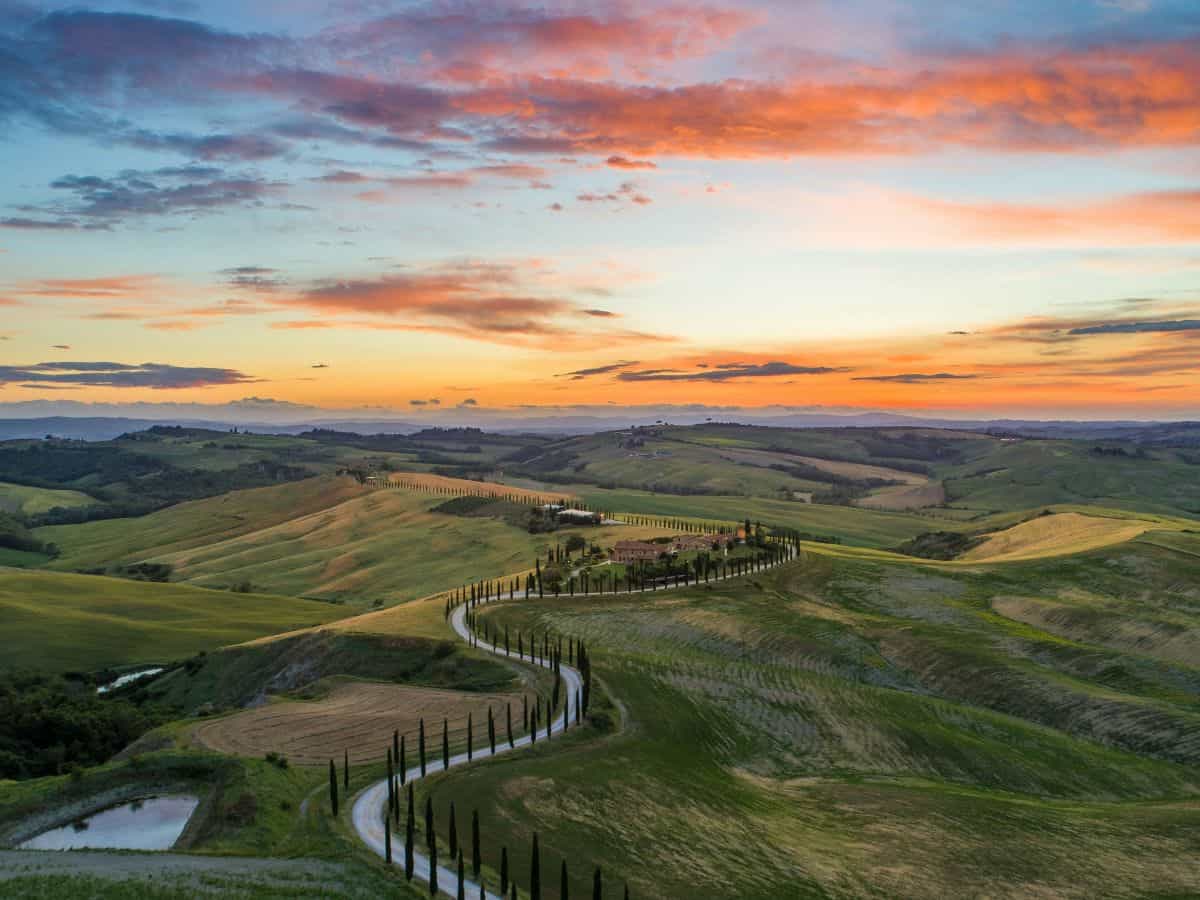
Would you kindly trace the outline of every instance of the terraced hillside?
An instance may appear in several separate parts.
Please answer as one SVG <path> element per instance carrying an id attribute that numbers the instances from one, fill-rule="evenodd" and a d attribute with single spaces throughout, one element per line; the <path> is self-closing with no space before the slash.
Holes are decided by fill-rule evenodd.
<path id="1" fill-rule="evenodd" d="M 1192 549 L 1163 546 L 1149 536 L 1116 546 L 1048 560 L 951 567 L 862 558 L 811 547 L 803 562 L 740 584 L 652 597 L 507 603 L 484 613 L 490 622 L 583 637 L 591 649 L 598 677 L 623 710 L 623 732 L 590 748 L 506 760 L 447 775 L 431 787 L 440 802 L 486 802 L 505 814 L 491 822 L 505 842 L 521 845 L 537 830 L 545 860 L 589 858 L 640 896 L 688 897 L 698 883 L 721 885 L 721 897 L 982 896 L 1187 896 L 1200 889 L 1200 659 L 1189 651 L 1200 617 Z"/>

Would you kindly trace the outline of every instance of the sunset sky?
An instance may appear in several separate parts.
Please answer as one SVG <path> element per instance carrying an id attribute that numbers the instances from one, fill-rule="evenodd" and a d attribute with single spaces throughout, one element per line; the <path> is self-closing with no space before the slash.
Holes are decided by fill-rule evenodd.
<path id="1" fill-rule="evenodd" d="M 1200 418 L 1200 4 L 1190 0 L 1012 0 L 904 3 L 887 0 L 732 0 L 710 3 L 321 0 L 151 0 L 74 5 L 0 0 L 0 401 L 225 402 L 250 395 L 330 407 L 381 406 L 404 410 L 622 403 L 860 407 L 961 415 Z"/>

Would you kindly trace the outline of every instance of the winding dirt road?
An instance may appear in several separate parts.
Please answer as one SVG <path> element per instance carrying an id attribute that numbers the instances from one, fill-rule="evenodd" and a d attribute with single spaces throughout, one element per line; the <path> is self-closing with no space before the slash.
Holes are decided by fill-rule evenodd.
<path id="1" fill-rule="evenodd" d="M 353 826 L 362 841 L 381 857 L 386 857 L 383 812 L 389 795 L 386 777 L 368 787 L 355 798 L 351 812 Z M 564 683 L 566 701 L 562 714 L 555 717 L 551 725 L 551 734 L 560 734 L 569 727 L 570 717 L 575 714 L 574 702 L 577 695 L 582 695 L 582 677 L 577 669 L 562 663 L 559 670 Z M 470 646 L 501 656 L 505 655 L 503 650 L 479 638 L 473 638 L 466 623 L 467 608 L 464 604 L 453 609 L 449 622 L 454 632 Z M 458 880 L 457 870 L 438 865 L 439 893 L 452 897 L 457 896 Z M 424 854 L 414 851 L 414 878 L 427 883 L 430 879 L 430 859 Z M 482 892 L 478 882 L 464 878 L 465 895 L 471 898 L 484 897 L 488 900 L 508 900 L 503 896 L 487 891 Z M 513 752 L 531 744 L 530 736 L 526 734 L 514 740 L 513 746 L 497 741 L 495 755 Z M 392 857 L 403 864 L 404 854 L 403 835 L 392 834 Z M 442 759 L 429 758 L 426 767 L 427 775 L 445 770 Z M 781 561 L 763 568 L 772 568 L 796 558 L 797 550 L 788 546 Z M 454 767 L 466 764 L 468 759 L 466 752 L 451 756 L 449 766 Z M 421 779 L 420 766 L 406 770 L 405 783 Z M 472 758 L 485 758 L 492 755 L 485 744 L 482 750 L 474 754 Z M 660 587 L 660 591 L 698 585 L 694 581 L 689 585 L 672 585 Z M 608 597 L 644 593 L 635 591 L 598 595 Z M 550 670 L 551 664 L 544 660 L 535 664 Z M 716 581 L 753 574 L 729 575 Z M 490 599 L 478 605 L 496 603 L 497 599 Z"/>

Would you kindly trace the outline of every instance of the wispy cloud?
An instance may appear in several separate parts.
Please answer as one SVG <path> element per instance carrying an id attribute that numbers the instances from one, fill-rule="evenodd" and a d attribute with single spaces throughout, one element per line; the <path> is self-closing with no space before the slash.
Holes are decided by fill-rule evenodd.
<path id="1" fill-rule="evenodd" d="M 618 380 L 630 382 L 726 382 L 744 379 L 771 378 L 799 375 L 825 375 L 848 371 L 849 369 L 820 366 L 805 366 L 779 361 L 773 361 L 761 364 L 722 364 L 716 367 L 689 371 L 670 369 L 623 371 L 617 375 Z"/>
<path id="2" fill-rule="evenodd" d="M 893 383 L 915 385 L 948 381 L 969 380 L 974 379 L 980 376 L 973 374 L 955 374 L 942 372 L 940 373 L 907 373 L 887 375 L 865 376 L 858 376 L 852 380 L 857 381 Z"/>
<path id="3" fill-rule="evenodd" d="M 158 390 L 178 389 L 253 383 L 258 380 L 232 368 L 184 367 L 158 363 L 127 364 L 112 362 L 45 362 L 21 366 L 0 366 L 0 384 L 20 383 L 40 387 L 61 386 L 78 386 L 124 388 L 146 388 Z"/>

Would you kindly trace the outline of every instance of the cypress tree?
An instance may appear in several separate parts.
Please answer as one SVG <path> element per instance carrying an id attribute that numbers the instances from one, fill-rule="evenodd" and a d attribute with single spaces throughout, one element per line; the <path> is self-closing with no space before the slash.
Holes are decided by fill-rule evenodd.
<path id="1" fill-rule="evenodd" d="M 481 848 L 479 818 L 478 810 L 474 808 L 472 816 L 472 868 L 473 876 L 478 879 L 481 867 Z"/>
<path id="2" fill-rule="evenodd" d="M 384 816 L 385 830 L 385 861 L 389 868 L 392 864 L 392 850 L 391 837 L 390 816 Z"/>
<path id="3" fill-rule="evenodd" d="M 348 749 L 344 749 L 343 774 L 343 786 L 348 794 L 350 783 L 350 779 L 348 757 Z"/>
<path id="4" fill-rule="evenodd" d="M 431 830 L 429 841 L 430 879 L 429 883 L 430 891 L 430 895 L 436 897 L 438 890 L 438 870 L 437 855 L 436 836 Z"/>
<path id="5" fill-rule="evenodd" d="M 507 848 L 502 846 L 500 869 L 500 886 L 501 894 L 506 893 L 508 888 L 508 861 Z"/>
<path id="6" fill-rule="evenodd" d="M 467 733 L 467 755 L 468 761 L 471 761 L 473 754 L 473 720 L 472 713 L 468 712 Z"/>
<path id="7" fill-rule="evenodd" d="M 442 747 L 443 763 L 443 769 L 446 770 L 450 767 L 450 759 L 448 737 L 448 719 L 444 718 L 443 727 Z"/>
<path id="8" fill-rule="evenodd" d="M 518 890 L 515 881 L 511 884 L 511 893 L 510 900 L 518 900 Z"/>
<path id="9" fill-rule="evenodd" d="M 405 874 L 406 880 L 411 881 L 414 875 L 414 827 L 411 815 L 406 824 L 405 847 Z"/>
<path id="10" fill-rule="evenodd" d="M 406 754 L 405 737 L 402 735 L 400 739 L 399 768 L 400 785 L 404 785 L 406 781 Z"/>
<path id="11" fill-rule="evenodd" d="M 523 731 L 529 731 L 529 717 L 528 696 L 523 694 L 522 727 Z"/>
<path id="12" fill-rule="evenodd" d="M 329 776 L 330 802 L 332 814 L 335 818 L 338 814 L 338 786 L 336 768 L 332 759 L 329 762 Z"/>
<path id="13" fill-rule="evenodd" d="M 561 865 L 560 886 L 560 900 L 569 900 L 569 889 L 567 865 L 564 858 Z"/>
<path id="14" fill-rule="evenodd" d="M 458 848 L 456 816 L 455 804 L 451 800 L 449 818 L 449 852 L 451 860 L 458 855 Z"/>
<path id="15" fill-rule="evenodd" d="M 495 755 L 496 745 L 495 724 L 493 712 L 489 705 L 488 712 L 488 736 L 491 754 Z"/>
<path id="16" fill-rule="evenodd" d="M 424 727 L 423 716 L 419 721 L 418 747 L 419 753 L 419 765 L 421 777 L 425 777 L 426 773 L 425 727 Z"/>
<path id="17" fill-rule="evenodd" d="M 425 835 L 427 844 L 431 843 L 434 839 L 434 814 L 431 797 L 427 796 L 425 812 Z"/>
<path id="18" fill-rule="evenodd" d="M 390 747 L 388 748 L 386 762 L 386 771 L 388 794 L 387 793 L 388 813 L 389 816 L 393 814 L 396 807 L 396 800 L 394 788 L 392 755 Z"/>
<path id="19" fill-rule="evenodd" d="M 510 749 L 513 749 L 515 745 L 513 736 L 512 721 L 511 701 L 506 703 L 506 720 L 507 736 Z"/>
<path id="20" fill-rule="evenodd" d="M 628 884 L 626 883 L 624 887 L 624 900 L 630 900 L 630 896 Z"/>
<path id="21" fill-rule="evenodd" d="M 533 834 L 531 858 L 530 887 L 529 889 L 531 900 L 541 900 L 540 867 L 540 856 L 538 835 L 536 831 Z"/>
<path id="22" fill-rule="evenodd" d="M 593 900 L 602 900 L 602 878 L 600 866 L 597 866 L 594 871 L 593 886 Z"/>
<path id="23" fill-rule="evenodd" d="M 411 782 L 408 786 L 407 819 L 408 825 L 412 828 L 415 824 L 415 810 L 413 788 Z"/>
<path id="24" fill-rule="evenodd" d="M 396 728 L 393 733 L 393 743 L 392 741 L 393 759 L 399 767 L 401 758 L 399 746 L 399 732 Z"/>
<path id="25" fill-rule="evenodd" d="M 465 893 L 465 877 L 463 856 L 460 851 L 457 860 L 457 873 L 458 879 L 457 900 L 466 900 Z"/>

